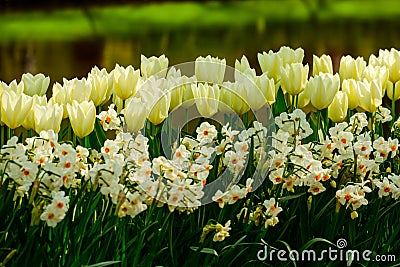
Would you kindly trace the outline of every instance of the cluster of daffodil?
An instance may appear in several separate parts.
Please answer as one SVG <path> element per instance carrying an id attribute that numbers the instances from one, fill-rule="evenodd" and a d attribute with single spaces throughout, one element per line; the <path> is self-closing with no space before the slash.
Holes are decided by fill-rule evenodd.
<path id="1" fill-rule="evenodd" d="M 328 187 L 340 189 L 336 191 L 337 202 L 350 208 L 354 211 L 362 205 L 368 204 L 365 194 L 373 191 L 375 187 L 379 188 L 378 197 L 387 196 L 390 192 L 396 200 L 400 195 L 399 175 L 386 173 L 391 169 L 382 169 L 388 164 L 387 159 L 397 157 L 399 141 L 390 137 L 386 140 L 381 136 L 375 136 L 367 129 L 368 123 L 366 113 L 357 113 L 352 116 L 349 121 L 339 123 L 329 129 L 329 133 L 322 142 L 303 142 L 306 137 L 313 133 L 304 113 L 298 109 L 291 114 L 283 113 L 274 119 L 279 129 L 273 137 L 273 150 L 269 152 L 270 159 L 267 164 L 271 167 L 269 177 L 277 191 L 284 190 L 295 192 L 296 187 L 304 186 L 308 187 L 308 192 L 314 195 L 324 192 Z M 389 109 L 378 107 L 380 114 L 385 114 L 374 119 L 379 123 L 384 123 L 392 120 Z"/>
<path id="2" fill-rule="evenodd" d="M 227 169 L 233 178 L 220 188 L 226 192 L 220 201 L 218 195 L 221 191 L 217 191 L 215 200 L 220 204 L 226 202 L 232 204 L 246 196 L 251 191 L 252 179 L 247 179 L 246 186 L 237 185 L 248 154 L 249 139 L 254 137 L 263 138 L 266 129 L 256 122 L 254 127 L 241 132 L 231 130 L 228 124 L 222 127 L 220 134 L 214 125 L 204 122 L 196 129 L 197 137 L 185 136 L 173 149 L 172 160 L 161 156 L 150 160 L 148 149 L 148 139 L 139 133 L 123 132 L 123 123 L 111 104 L 108 110 L 97 115 L 102 122 L 104 129 L 115 129 L 117 133 L 115 140 L 107 139 L 99 152 L 94 149 L 89 150 L 80 146 L 74 147 L 69 143 L 59 143 L 57 134 L 52 130 L 42 131 L 38 137 L 27 138 L 25 145 L 17 142 L 17 137 L 10 138 L 1 151 L 2 159 L 2 183 L 7 179 L 11 179 L 17 190 L 15 197 L 27 197 L 34 206 L 35 213 L 50 226 L 54 227 L 64 218 L 69 206 L 69 198 L 74 197 L 80 185 L 90 181 L 88 188 L 100 188 L 100 192 L 111 199 L 116 206 L 116 214 L 120 217 L 129 216 L 134 217 L 154 202 L 160 207 L 167 204 L 171 212 L 175 210 L 190 212 L 199 207 L 204 194 L 203 189 L 212 168 L 212 158 L 214 154 L 220 155 L 219 173 Z M 222 140 L 217 139 L 218 134 L 222 135 Z"/>
<path id="3" fill-rule="evenodd" d="M 226 239 L 225 238 L 230 236 L 229 233 L 231 229 L 230 224 L 231 226 L 231 222 L 230 220 L 226 222 L 224 226 L 220 223 L 216 223 L 216 224 L 211 222 L 204 227 L 200 238 L 200 243 L 203 243 L 208 234 L 212 232 L 215 232 L 213 237 L 213 241 L 216 242 L 221 242 Z"/>

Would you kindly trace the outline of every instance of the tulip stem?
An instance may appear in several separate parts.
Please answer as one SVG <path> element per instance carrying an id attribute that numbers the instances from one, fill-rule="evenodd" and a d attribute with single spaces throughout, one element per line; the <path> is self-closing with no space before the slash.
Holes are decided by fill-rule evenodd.
<path id="1" fill-rule="evenodd" d="M 393 86 L 392 104 L 391 108 L 392 122 L 392 126 L 395 120 L 396 120 L 395 107 L 395 87 Z"/>
<path id="2" fill-rule="evenodd" d="M 85 148 L 91 148 L 90 143 L 90 141 L 89 136 L 85 136 L 84 139 L 84 144 Z"/>
<path id="3" fill-rule="evenodd" d="M 4 143 L 5 143 L 4 132 L 4 127 L 6 126 L 1 126 L 0 132 L 0 136 L 1 140 L 0 143 L 2 148 Z"/>

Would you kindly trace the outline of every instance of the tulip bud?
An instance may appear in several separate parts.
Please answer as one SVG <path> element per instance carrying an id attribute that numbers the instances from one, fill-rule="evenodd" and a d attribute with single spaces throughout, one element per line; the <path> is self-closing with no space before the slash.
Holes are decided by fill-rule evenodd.
<path id="1" fill-rule="evenodd" d="M 291 48 L 286 46 L 282 46 L 278 52 L 279 57 L 281 58 L 282 66 L 284 66 L 287 64 L 298 63 L 302 63 L 304 56 L 304 51 L 302 48 L 298 48 L 295 50 Z"/>
<path id="2" fill-rule="evenodd" d="M 308 65 L 303 66 L 303 64 L 301 63 L 291 63 L 293 64 L 288 64 L 284 66 L 286 67 L 281 67 L 281 86 L 283 90 L 293 96 L 297 95 L 303 91 L 307 83 L 307 81 L 309 69 Z"/>
<path id="3" fill-rule="evenodd" d="M 400 52 L 397 50 L 393 48 L 392 48 L 389 53 L 388 63 L 389 65 L 389 80 L 394 84 L 398 81 L 400 80 Z"/>
<path id="4" fill-rule="evenodd" d="M 317 57 L 316 55 L 313 55 L 313 76 L 319 75 L 321 73 L 328 73 L 333 75 L 333 66 L 331 57 L 328 55 L 323 54 L 321 57 Z"/>
<path id="5" fill-rule="evenodd" d="M 382 104 L 382 90 L 380 85 L 378 81 L 374 79 L 371 83 L 366 80 L 362 81 L 364 82 L 359 82 L 359 106 L 366 111 L 371 113 L 375 112 L 376 108 Z"/>
<path id="6" fill-rule="evenodd" d="M 1 85 L 3 91 L 12 91 L 18 94 L 22 94 L 24 91 L 24 84 L 21 80 L 21 82 L 17 84 L 16 80 L 14 80 L 7 85 L 6 83 L 2 82 L 1 83 L 2 87 Z"/>
<path id="7" fill-rule="evenodd" d="M 67 102 L 67 103 L 72 104 L 73 100 L 75 100 L 79 103 L 85 101 L 89 101 L 92 89 L 92 84 L 85 78 L 79 79 L 75 78 L 71 80 L 68 80 L 64 78 L 63 81 L 63 89 L 66 90 Z"/>
<path id="8" fill-rule="evenodd" d="M 276 102 L 275 84 L 274 79 L 269 79 L 267 75 L 263 74 L 264 75 L 258 76 L 255 79 L 255 83 L 263 95 L 265 99 L 266 100 L 260 98 L 258 101 L 262 101 L 262 105 L 260 106 L 250 103 L 250 105 L 253 109 L 257 110 L 263 106 L 265 100 L 267 101 L 269 105 L 271 105 Z M 250 96 L 250 98 L 253 98 L 253 96 Z"/>
<path id="9" fill-rule="evenodd" d="M 220 91 L 219 86 L 215 84 L 211 86 L 207 84 L 203 84 L 193 84 L 191 86 L 196 105 L 198 112 L 204 117 L 211 117 L 218 112 L 219 100 Z"/>
<path id="10" fill-rule="evenodd" d="M 32 107 L 34 116 L 34 128 L 37 133 L 39 133 L 42 131 L 52 130 L 56 133 L 59 132 L 62 119 L 63 115 L 63 107 L 56 104 L 49 103 L 45 106 L 36 104 Z"/>
<path id="11" fill-rule="evenodd" d="M 148 113 L 148 118 L 151 123 L 158 125 L 168 117 L 168 113 L 171 101 L 171 93 L 165 89 L 166 85 L 166 79 L 156 79 L 155 76 L 151 76 L 141 87 L 138 94 L 142 101 L 146 106 Z"/>
<path id="12" fill-rule="evenodd" d="M 50 77 L 46 77 L 41 73 L 37 74 L 34 76 L 30 73 L 26 73 L 22 75 L 22 79 L 21 79 L 24 84 L 24 93 L 30 96 L 37 95 L 41 96 L 45 94 L 46 94 L 50 81 Z"/>
<path id="13" fill-rule="evenodd" d="M 334 97 L 332 103 L 329 105 L 328 110 L 328 116 L 333 122 L 337 123 L 342 122 L 346 119 L 348 107 L 348 101 L 347 94 L 341 91 L 338 91 Z"/>
<path id="14" fill-rule="evenodd" d="M 49 100 L 48 102 L 51 102 L 52 104 L 56 104 L 56 103 L 61 106 L 63 106 L 63 119 L 67 118 L 68 116 L 67 107 L 66 109 L 67 99 L 67 92 L 60 84 L 56 82 L 57 83 L 53 84 L 52 92 L 52 96 Z"/>
<path id="15" fill-rule="evenodd" d="M 26 117 L 26 115 L 30 110 L 32 106 L 32 98 L 22 93 L 18 94 L 11 90 L 7 91 L 3 91 L 1 105 L 1 119 L 9 128 L 14 129 L 22 125 Z"/>
<path id="16" fill-rule="evenodd" d="M 71 125 L 74 132 L 80 139 L 90 134 L 93 130 L 96 117 L 96 110 L 93 101 L 87 102 L 89 101 L 84 101 L 79 103 L 75 100 L 73 100 L 72 104 L 67 103 L 67 109 Z"/>
<path id="17" fill-rule="evenodd" d="M 96 105 L 94 106 L 98 106 L 104 103 L 109 100 L 111 94 L 109 94 L 109 90 L 112 90 L 112 87 L 110 86 L 108 73 L 104 74 L 89 74 L 88 76 L 88 80 L 91 84 L 91 93 L 89 99 Z"/>
<path id="18" fill-rule="evenodd" d="M 183 88 L 182 104 L 181 104 L 183 108 L 188 108 L 194 104 L 194 99 L 192 90 L 191 85 L 196 82 L 196 78 L 197 77 L 193 76 L 188 78 L 183 82 L 182 86 Z"/>
<path id="19" fill-rule="evenodd" d="M 220 90 L 220 94 L 219 111 L 226 113 L 230 113 L 233 111 L 240 115 L 245 113 L 249 110 L 249 106 L 247 104 L 245 100 L 247 92 L 243 83 L 237 82 L 234 83 L 230 82 L 225 82 L 222 86 Z"/>
<path id="20" fill-rule="evenodd" d="M 333 75 L 326 73 L 320 73 L 322 74 L 310 78 L 307 87 L 309 87 L 310 92 L 309 92 L 312 105 L 319 110 L 325 109 L 329 106 L 333 99 L 335 95 L 338 91 L 340 86 L 340 79 L 338 74 Z"/>
<path id="21" fill-rule="evenodd" d="M 268 77 L 273 78 L 276 83 L 280 80 L 280 71 L 282 64 L 282 60 L 279 54 L 275 53 L 271 50 L 267 53 L 263 51 L 263 54 L 258 53 L 258 61 L 260 66 L 263 73 L 267 73 Z"/>
<path id="22" fill-rule="evenodd" d="M 47 104 L 47 100 L 46 95 L 41 96 L 37 95 L 33 95 L 32 98 L 32 106 L 31 108 L 26 115 L 26 117 L 23 123 L 22 124 L 23 127 L 27 130 L 35 128 L 34 113 L 34 107 L 36 104 L 41 105 L 45 105 Z"/>
<path id="23" fill-rule="evenodd" d="M 346 93 L 348 98 L 348 109 L 352 110 L 353 109 L 357 108 L 359 104 L 358 97 L 359 99 L 359 82 L 353 79 L 347 79 L 342 81 L 342 91 Z"/>
<path id="24" fill-rule="evenodd" d="M 237 59 L 235 62 L 235 74 L 234 72 L 235 81 L 242 81 L 245 79 L 251 79 L 255 77 L 256 77 L 256 71 L 250 67 L 250 65 L 246 57 L 244 56 L 242 56 L 240 63 Z"/>
<path id="25" fill-rule="evenodd" d="M 387 68 L 384 66 L 372 66 L 370 65 L 366 67 L 363 73 L 363 78 L 367 79 L 369 81 L 375 80 L 375 79 L 379 81 L 382 87 L 382 95 L 386 94 L 385 93 L 388 80 L 389 76 L 389 72 Z"/>
<path id="26" fill-rule="evenodd" d="M 198 57 L 195 62 L 195 74 L 197 78 L 197 81 L 202 82 L 206 82 L 216 84 L 222 84 L 225 74 L 226 64 L 226 60 L 224 59 L 220 60 L 219 58 L 215 58 L 208 55 L 206 58 L 202 57 Z"/>
<path id="27" fill-rule="evenodd" d="M 148 58 L 143 55 L 141 55 L 141 64 L 140 68 L 142 76 L 144 79 L 148 79 L 149 77 L 155 75 L 156 77 L 154 78 L 165 78 L 167 71 L 169 62 L 168 58 L 164 54 L 159 57 L 151 56 L 153 57 Z"/>
<path id="28" fill-rule="evenodd" d="M 387 95 L 390 100 L 398 101 L 396 100 L 400 99 L 400 83 L 398 80 L 393 87 L 393 83 L 389 81 L 388 83 L 387 90 Z"/>
<path id="29" fill-rule="evenodd" d="M 362 57 L 358 57 L 356 60 L 349 55 L 346 56 L 343 56 L 340 61 L 339 71 L 340 79 L 342 80 L 346 79 L 350 79 L 361 80 L 362 76 L 362 72 L 363 73 L 366 66 L 366 63 Z"/>
<path id="30" fill-rule="evenodd" d="M 145 105 L 141 100 L 140 98 L 129 98 L 126 103 L 126 107 L 124 111 L 125 124 L 128 131 L 133 133 L 137 132 L 143 128 L 145 124 L 147 116 L 147 110 Z"/>
<path id="31" fill-rule="evenodd" d="M 123 100 L 125 100 L 129 98 L 130 97 L 135 95 L 137 90 L 138 82 L 140 78 L 140 71 L 138 70 L 134 70 L 134 69 L 130 64 L 129 66 L 125 68 L 116 64 L 116 66 L 113 73 L 114 75 L 114 91 L 117 96 Z"/>

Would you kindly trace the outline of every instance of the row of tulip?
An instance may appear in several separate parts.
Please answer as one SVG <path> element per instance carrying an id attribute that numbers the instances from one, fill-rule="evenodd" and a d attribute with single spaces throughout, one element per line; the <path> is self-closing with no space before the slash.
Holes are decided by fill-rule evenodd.
<path id="1" fill-rule="evenodd" d="M 80 138 L 89 135 L 93 130 L 96 114 L 96 107 L 100 107 L 112 99 L 120 111 L 124 109 L 128 129 L 134 133 L 143 127 L 146 118 L 155 125 L 159 124 L 167 117 L 169 112 L 179 106 L 188 107 L 195 103 L 200 114 L 205 117 L 210 117 L 219 111 L 243 114 L 250 110 L 257 110 L 267 104 L 271 105 L 275 103 L 280 87 L 285 96 L 288 104 L 302 109 L 306 112 L 328 109 L 329 118 L 335 122 L 345 121 L 349 109 L 374 113 L 381 104 L 385 92 L 392 101 L 392 113 L 394 113 L 394 102 L 400 98 L 399 82 L 400 76 L 400 52 L 394 49 L 379 51 L 379 56 L 371 55 L 368 63 L 361 57 L 355 59 L 350 56 L 341 57 L 339 73 L 333 74 L 332 60 L 328 55 L 313 56 L 313 68 L 310 78 L 308 65 L 303 65 L 304 51 L 300 48 L 294 50 L 288 47 L 283 47 L 277 52 L 270 51 L 257 55 L 263 73 L 258 76 L 255 70 L 251 68 L 245 56 L 235 62 L 234 81 L 224 81 L 227 62 L 210 56 L 197 58 L 194 64 L 195 72 L 192 76 L 181 75 L 181 70 L 173 67 L 168 70 L 168 60 L 165 56 L 145 58 L 142 54 L 140 70 L 130 66 L 124 67 L 117 65 L 109 74 L 105 69 L 93 68 L 86 78 L 68 80 L 64 79 L 63 84 L 53 83 L 51 98 L 47 100 L 46 95 L 50 80 L 42 74 L 24 74 L 20 82 L 13 81 L 9 84 L 1 83 L 1 121 L 12 130 L 22 125 L 26 130 L 33 129 L 39 134 L 42 130 L 52 130 L 58 133 L 63 119 L 69 117 L 74 133 Z"/>

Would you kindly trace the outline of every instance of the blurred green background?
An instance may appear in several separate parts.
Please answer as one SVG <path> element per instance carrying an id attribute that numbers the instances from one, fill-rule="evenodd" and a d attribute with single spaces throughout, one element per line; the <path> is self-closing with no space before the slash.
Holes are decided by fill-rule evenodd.
<path id="1" fill-rule="evenodd" d="M 17 79 L 25 72 L 35 73 L 40 72 L 50 76 L 53 82 L 62 81 L 62 77 L 70 78 L 86 76 L 94 64 L 112 70 L 116 63 L 139 67 L 141 54 L 148 56 L 165 54 L 170 60 L 170 65 L 194 60 L 197 56 L 209 54 L 227 59 L 227 64 L 233 66 L 235 59 L 240 59 L 244 54 L 258 71 L 257 52 L 277 50 L 282 46 L 301 47 L 305 50 L 305 62 L 312 65 L 312 55 L 330 54 L 337 70 L 341 55 L 364 56 L 367 61 L 370 54 L 377 54 L 380 48 L 400 48 L 400 0 L 274 0 L 272 1 L 221 1 L 169 2 L 159 1 L 113 2 L 101 1 L 100 5 L 93 1 L 84 1 L 83 6 L 73 2 L 44 2 L 39 7 L 32 4 L 28 6 L 7 4 L 0 5 L 0 80 L 7 82 Z"/>

